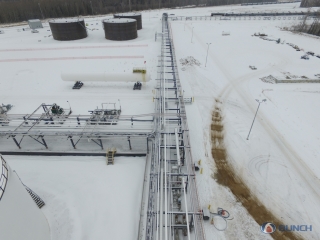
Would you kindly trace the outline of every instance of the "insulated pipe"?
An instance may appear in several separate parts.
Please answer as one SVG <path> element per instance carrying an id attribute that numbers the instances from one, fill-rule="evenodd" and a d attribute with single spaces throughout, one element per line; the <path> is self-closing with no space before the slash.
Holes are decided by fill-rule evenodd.
<path id="1" fill-rule="evenodd" d="M 160 176 L 161 174 L 160 183 L 160 214 L 159 212 L 160 216 L 159 228 L 160 236 L 160 240 L 163 240 L 162 236 L 163 232 L 163 219 L 162 221 L 163 215 L 163 168 L 161 168 Z"/>
<path id="2" fill-rule="evenodd" d="M 181 163 L 180 156 L 179 141 L 178 130 L 179 129 L 175 128 L 175 132 L 176 148 L 177 160 L 179 168 L 179 173 L 180 171 Z"/>
<path id="3" fill-rule="evenodd" d="M 74 82 L 78 81 L 85 82 L 93 82 L 95 81 L 100 82 L 98 81 L 107 82 L 136 82 L 138 81 L 143 82 L 147 82 L 151 79 L 149 74 L 137 73 L 121 73 L 99 72 L 100 73 L 93 72 L 62 72 L 61 77 L 63 81 L 70 81 Z"/>
<path id="4" fill-rule="evenodd" d="M 186 192 L 186 184 L 185 177 L 183 177 L 183 184 L 184 192 L 185 208 L 186 217 L 187 227 L 187 232 L 188 240 L 190 240 L 190 230 L 189 226 L 188 211 L 187 199 Z"/>

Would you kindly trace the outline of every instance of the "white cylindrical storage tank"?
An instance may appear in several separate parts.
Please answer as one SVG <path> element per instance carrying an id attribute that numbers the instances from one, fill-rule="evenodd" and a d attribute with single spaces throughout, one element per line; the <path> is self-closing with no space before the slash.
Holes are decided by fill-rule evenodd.
<path id="1" fill-rule="evenodd" d="M 146 73 L 112 73 L 106 72 L 96 73 L 92 73 L 86 72 L 82 73 L 76 72 L 78 73 L 72 72 L 64 72 L 60 74 L 63 81 L 71 81 L 76 82 L 74 81 L 89 82 L 93 81 L 114 82 L 135 82 L 139 81 L 142 82 L 146 82 L 150 81 L 150 75 Z"/>
<path id="2" fill-rule="evenodd" d="M 0 239 L 7 240 L 50 240 L 50 229 L 46 218 L 31 197 L 16 174 L 10 168 L 0 154 L 0 231 Z"/>

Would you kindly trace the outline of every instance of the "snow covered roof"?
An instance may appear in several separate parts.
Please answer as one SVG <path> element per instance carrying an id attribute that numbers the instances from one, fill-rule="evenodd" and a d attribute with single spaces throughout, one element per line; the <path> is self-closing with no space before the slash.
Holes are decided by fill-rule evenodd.
<path id="1" fill-rule="evenodd" d="M 125 18 L 114 18 L 112 19 L 104 19 L 103 22 L 110 23 L 123 23 L 136 22 L 136 21 L 135 19 Z"/>
<path id="2" fill-rule="evenodd" d="M 32 19 L 28 20 L 28 22 L 40 22 L 40 20 L 38 19 Z"/>
<path id="3" fill-rule="evenodd" d="M 141 16 L 141 13 L 122 13 L 118 14 L 114 14 L 114 16 L 126 16 L 124 17 L 133 16 Z"/>
<path id="4" fill-rule="evenodd" d="M 79 22 L 85 20 L 82 18 L 79 18 L 75 19 L 55 19 L 48 21 L 51 23 L 70 23 Z"/>

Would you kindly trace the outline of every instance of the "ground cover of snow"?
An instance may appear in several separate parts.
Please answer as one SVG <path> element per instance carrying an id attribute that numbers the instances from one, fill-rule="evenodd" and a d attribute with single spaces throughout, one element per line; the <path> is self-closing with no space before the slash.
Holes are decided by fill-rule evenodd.
<path id="1" fill-rule="evenodd" d="M 5 156 L 6 160 L 12 169 L 16 171 L 24 183 L 34 191 L 45 201 L 46 205 L 41 209 L 45 215 L 50 226 L 52 240 L 107 239 L 137 239 L 138 229 L 140 217 L 140 208 L 145 166 L 145 158 L 139 157 L 115 157 L 115 165 L 106 165 L 106 161 L 105 157 L 56 157 L 26 156 Z"/>
<path id="2" fill-rule="evenodd" d="M 202 159 L 203 175 L 197 175 L 201 207 L 210 205 L 213 212 L 218 206 L 227 209 L 233 217 L 225 232 L 219 232 L 210 223 L 204 222 L 207 239 L 270 239 L 269 235 L 262 234 L 258 225 L 227 189 L 218 185 L 211 177 L 216 168 L 211 155 L 210 127 L 212 109 L 216 106 L 221 107 L 224 119 L 225 139 L 230 161 L 244 181 L 263 203 L 286 224 L 313 224 L 313 231 L 300 233 L 306 239 L 319 239 L 320 220 L 315 213 L 319 212 L 319 179 L 320 175 L 319 154 L 319 120 L 320 90 L 319 84 L 272 84 L 263 82 L 260 78 L 271 75 L 284 76 L 288 73 L 311 78 L 320 73 L 320 59 L 313 57 L 308 61 L 299 58 L 305 53 L 296 51 L 285 43 L 292 43 L 305 50 L 320 54 L 320 43 L 318 39 L 307 35 L 298 35 L 280 29 L 298 23 L 292 20 L 265 20 L 195 21 L 171 21 L 177 60 L 191 56 L 200 62 L 201 66 L 180 66 L 179 73 L 185 96 L 195 96 L 195 102 L 187 107 L 193 157 L 195 161 Z M 124 115 L 151 113 L 155 110 L 152 99 L 160 50 L 160 42 L 154 42 L 154 32 L 161 32 L 161 16 L 163 12 L 185 16 L 210 16 L 210 12 L 300 11 L 298 3 L 276 5 L 244 6 L 238 5 L 204 8 L 175 9 L 143 12 L 143 29 L 138 31 L 138 39 L 122 42 L 105 40 L 101 19 L 112 17 L 84 18 L 90 29 L 88 38 L 69 42 L 53 41 L 47 22 L 38 34 L 22 30 L 23 26 L 0 28 L 6 32 L 0 35 L 0 103 L 15 105 L 10 114 L 30 113 L 42 103 L 56 103 L 67 108 L 69 101 L 75 114 L 86 114 L 104 102 L 115 102 L 120 99 Z M 85 217 L 94 214 L 90 200 L 97 200 L 85 192 L 80 183 L 86 184 L 87 189 L 94 185 L 81 179 L 79 186 L 71 176 L 66 179 L 75 184 L 75 188 L 66 189 L 62 182 L 56 184 L 57 179 L 50 170 L 64 171 L 63 176 L 70 172 L 79 178 L 84 170 L 97 171 L 92 177 L 100 188 L 94 189 L 96 195 L 101 194 L 106 198 L 109 193 L 102 183 L 109 174 L 109 166 L 101 167 L 106 162 L 92 158 L 87 162 L 74 157 L 49 159 L 46 163 L 37 157 L 20 158 L 6 156 L 10 165 L 15 169 L 26 184 L 48 201 L 44 211 L 52 228 L 53 239 L 94 239 L 101 234 L 109 238 L 107 231 L 113 232 L 113 228 L 101 223 L 105 221 L 106 214 L 97 215 L 100 224 L 96 226 Z M 153 80 L 140 91 L 132 91 L 132 83 L 88 83 L 79 91 L 71 90 L 72 84 L 61 80 L 60 73 L 65 70 L 131 72 L 133 67 L 144 66 L 144 60 Z M 126 223 L 133 235 L 137 232 L 138 214 L 127 212 Z M 257 105 L 256 99 L 267 99 L 267 103 L 262 103 L 249 140 L 246 139 Z M 266 33 L 271 38 L 280 40 L 285 44 L 278 44 L 252 36 L 255 32 Z M 127 167 L 125 158 L 118 170 L 123 172 Z M 134 160 L 129 168 L 134 168 L 144 164 Z M 205 63 L 207 50 L 207 43 L 211 43 L 206 68 Z M 8 139 L 0 139 L 0 145 L 7 144 Z M 78 209 L 85 207 L 88 212 L 81 214 Z M 222 36 L 222 31 L 230 32 L 230 36 Z M 68 191 L 68 202 L 62 199 Z M 248 65 L 254 65 L 258 70 L 251 70 Z M 125 176 L 128 185 L 132 179 Z M 111 180 L 115 188 L 119 183 Z M 215 99 L 219 99 L 223 104 L 217 104 Z M 36 176 L 42 177 L 42 182 L 37 180 Z M 51 188 L 54 192 L 44 192 Z M 126 239 L 136 239 L 120 235 Z M 20 49 L 39 49 L 25 51 Z M 55 193 L 56 197 L 50 200 Z"/>
<path id="3" fill-rule="evenodd" d="M 320 59 L 312 56 L 308 62 L 300 59 L 304 52 L 297 52 L 285 42 L 294 43 L 306 51 L 320 52 L 320 43 L 318 39 L 280 30 L 291 25 L 294 21 L 243 21 L 237 20 L 221 21 L 186 21 L 171 21 L 176 50 L 177 60 L 191 55 L 200 62 L 200 66 L 180 67 L 179 74 L 186 95 L 195 97 L 195 103 L 187 108 L 188 118 L 192 140 L 191 144 L 195 159 L 202 159 L 205 172 L 197 178 L 199 183 L 201 203 L 206 206 L 230 208 L 235 217 L 229 224 L 228 230 L 222 235 L 212 228 L 206 227 L 207 236 L 220 236 L 216 239 L 254 239 L 264 239 L 267 235 L 260 236 L 259 226 L 252 223 L 228 192 L 216 183 L 211 177 L 216 167 L 211 157 L 210 126 L 213 107 L 221 108 L 224 119 L 226 147 L 229 155 L 229 160 L 239 176 L 248 184 L 251 190 L 285 225 L 304 224 L 313 225 L 313 232 L 299 232 L 306 239 L 320 239 L 319 231 L 315 230 L 320 226 L 318 215 L 312 213 L 319 211 L 320 195 L 319 189 L 320 167 L 318 160 L 320 156 L 319 148 L 320 142 L 319 138 L 320 128 L 317 123 L 320 115 L 317 110 L 320 106 L 320 84 L 269 84 L 258 79 L 270 75 L 285 76 L 285 72 L 315 79 L 314 75 L 319 73 Z M 262 103 L 249 140 L 246 140 L 258 103 L 254 99 L 267 99 L 267 103 Z M 273 38 L 280 38 L 285 44 L 277 44 L 273 41 L 267 41 L 251 36 L 256 32 L 264 33 Z M 207 48 L 206 43 L 210 43 L 207 66 L 205 67 Z M 229 36 L 222 36 L 223 31 L 231 32 Z M 251 70 L 248 65 L 254 65 L 258 70 Z M 218 104 L 216 99 L 222 102 Z"/>

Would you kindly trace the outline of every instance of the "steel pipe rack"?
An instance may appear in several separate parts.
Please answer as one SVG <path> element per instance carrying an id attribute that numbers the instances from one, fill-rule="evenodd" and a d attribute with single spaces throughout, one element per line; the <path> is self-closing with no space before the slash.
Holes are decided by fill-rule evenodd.
<path id="1" fill-rule="evenodd" d="M 159 114 L 154 118 L 155 124 L 155 137 L 152 143 L 152 155 L 149 176 L 149 190 L 145 231 L 139 235 L 139 239 L 156 240 L 173 240 L 185 236 L 190 240 L 200 240 L 205 239 L 202 223 L 202 213 L 199 204 L 194 167 L 191 151 L 189 133 L 184 102 L 182 93 L 183 93 L 179 78 L 171 31 L 167 14 L 163 14 L 162 19 L 162 32 L 161 53 L 159 60 L 158 72 L 155 101 L 155 112 Z M 173 114 L 177 117 L 174 122 L 167 114 Z"/>

